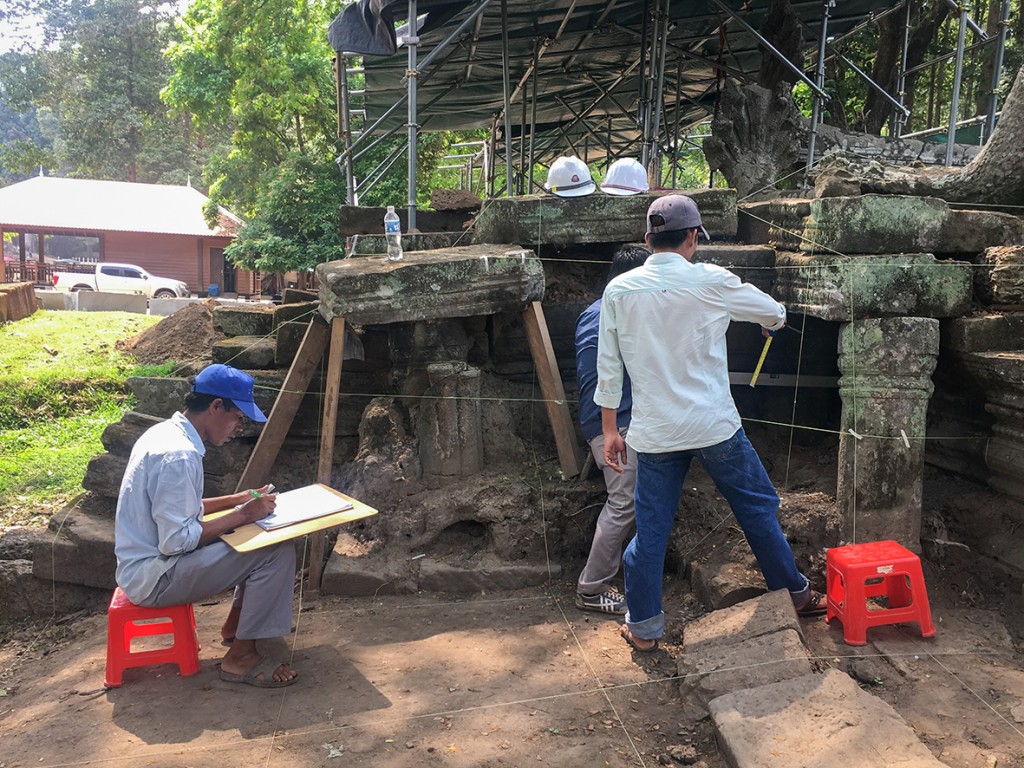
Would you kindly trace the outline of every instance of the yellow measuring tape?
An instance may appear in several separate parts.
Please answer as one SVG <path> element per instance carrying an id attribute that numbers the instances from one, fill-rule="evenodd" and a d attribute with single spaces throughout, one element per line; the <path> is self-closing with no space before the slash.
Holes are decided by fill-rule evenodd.
<path id="1" fill-rule="evenodd" d="M 758 378 L 773 340 L 775 334 L 772 334 L 766 337 L 764 345 L 758 361 L 750 381 L 749 386 L 754 387 Z"/>

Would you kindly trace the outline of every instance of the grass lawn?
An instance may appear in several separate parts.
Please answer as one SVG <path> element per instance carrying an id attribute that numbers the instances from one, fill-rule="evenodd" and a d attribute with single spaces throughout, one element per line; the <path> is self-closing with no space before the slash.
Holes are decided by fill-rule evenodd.
<path id="1" fill-rule="evenodd" d="M 100 436 L 108 424 L 118 421 L 131 406 L 131 396 L 124 383 L 130 375 L 155 375 L 154 367 L 141 368 L 129 357 L 116 350 L 116 341 L 129 338 L 162 318 L 121 312 L 65 312 L 39 311 L 27 319 L 0 326 L 0 531 L 15 525 L 45 525 L 51 516 L 82 490 L 81 485 L 89 459 L 103 452 Z"/>

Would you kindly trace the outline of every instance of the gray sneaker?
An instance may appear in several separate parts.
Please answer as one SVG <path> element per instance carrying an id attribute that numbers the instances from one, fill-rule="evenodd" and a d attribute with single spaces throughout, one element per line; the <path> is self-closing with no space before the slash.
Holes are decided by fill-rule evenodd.
<path id="1" fill-rule="evenodd" d="M 575 600 L 575 604 L 578 609 L 617 615 L 624 615 L 628 612 L 624 596 L 614 588 L 610 587 L 598 595 L 590 596 L 577 593 Z"/>

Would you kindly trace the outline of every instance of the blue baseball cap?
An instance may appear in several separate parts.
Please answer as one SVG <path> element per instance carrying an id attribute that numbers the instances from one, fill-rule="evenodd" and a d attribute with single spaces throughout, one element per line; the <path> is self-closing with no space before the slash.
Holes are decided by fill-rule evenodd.
<path id="1" fill-rule="evenodd" d="M 196 376 L 193 386 L 193 392 L 229 399 L 251 420 L 257 422 L 266 422 L 267 418 L 254 401 L 254 378 L 247 373 L 225 364 L 212 364 L 204 369 Z"/>

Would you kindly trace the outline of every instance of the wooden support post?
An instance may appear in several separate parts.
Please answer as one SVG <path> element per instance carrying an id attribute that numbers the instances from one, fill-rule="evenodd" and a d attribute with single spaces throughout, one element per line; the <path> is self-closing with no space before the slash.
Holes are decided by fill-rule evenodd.
<path id="1" fill-rule="evenodd" d="M 319 315 L 315 315 L 309 325 L 266 423 L 236 487 L 236 492 L 246 488 L 260 487 L 270 480 L 270 471 L 278 455 L 311 380 L 322 359 L 329 338 L 330 330 L 326 323 Z"/>
<path id="2" fill-rule="evenodd" d="M 318 482 L 331 486 L 334 447 L 342 370 L 345 336 L 345 318 L 336 316 L 332 322 L 330 332 L 330 349 L 326 374 L 325 390 L 317 478 Z M 312 533 L 308 587 L 309 592 L 318 593 L 321 583 L 326 553 L 326 532 Z"/>
<path id="3" fill-rule="evenodd" d="M 564 478 L 569 479 L 579 475 L 582 462 L 580 445 L 568 407 L 563 386 L 552 346 L 541 303 L 534 301 L 523 311 L 523 318 L 529 344 L 542 394 L 554 434 L 561 470 Z"/>

